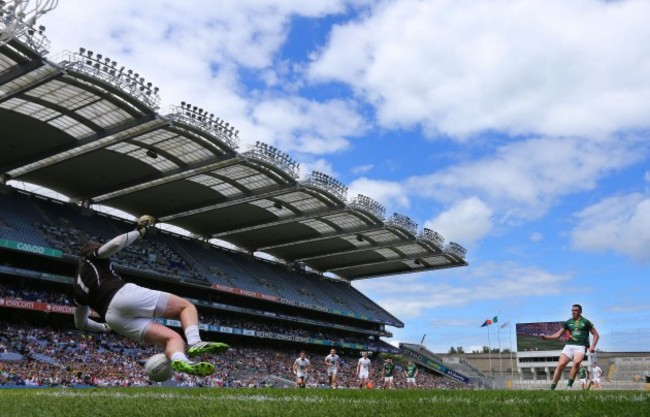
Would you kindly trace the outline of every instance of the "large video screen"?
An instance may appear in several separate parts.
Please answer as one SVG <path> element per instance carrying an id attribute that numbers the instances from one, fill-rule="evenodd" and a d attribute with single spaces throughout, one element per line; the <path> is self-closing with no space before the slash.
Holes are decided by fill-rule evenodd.
<path id="1" fill-rule="evenodd" d="M 534 351 L 552 351 L 562 350 L 570 335 L 568 331 L 564 332 L 558 340 L 546 340 L 539 338 L 540 334 L 551 335 L 563 328 L 564 322 L 559 321 L 555 322 L 516 323 L 517 352 Z"/>

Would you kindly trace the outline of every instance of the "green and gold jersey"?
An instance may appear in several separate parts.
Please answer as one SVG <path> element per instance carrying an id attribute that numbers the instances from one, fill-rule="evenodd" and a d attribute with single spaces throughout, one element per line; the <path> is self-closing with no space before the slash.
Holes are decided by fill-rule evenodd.
<path id="1" fill-rule="evenodd" d="M 414 378 L 416 374 L 417 370 L 417 369 L 416 365 L 412 365 L 408 366 L 408 364 L 405 368 L 405 371 L 408 378 Z"/>
<path id="2" fill-rule="evenodd" d="M 582 379 L 586 379 L 587 377 L 587 370 L 585 368 L 581 367 L 579 370 L 579 378 Z"/>
<path id="3" fill-rule="evenodd" d="M 589 345 L 589 336 L 590 330 L 594 327 L 592 323 L 587 319 L 581 316 L 578 320 L 570 319 L 564 323 L 563 328 L 569 332 L 569 339 L 567 340 L 567 344 L 572 345 L 586 346 L 587 348 Z"/>
<path id="4" fill-rule="evenodd" d="M 393 377 L 394 375 L 394 368 L 396 366 L 392 363 L 385 363 L 384 366 L 384 376 L 387 377 Z"/>

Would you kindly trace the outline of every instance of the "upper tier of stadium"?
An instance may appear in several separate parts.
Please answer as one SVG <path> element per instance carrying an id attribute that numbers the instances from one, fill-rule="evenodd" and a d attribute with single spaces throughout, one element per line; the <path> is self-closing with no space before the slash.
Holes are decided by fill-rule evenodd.
<path id="1" fill-rule="evenodd" d="M 202 288 L 211 287 L 216 291 L 233 293 L 269 302 L 275 302 L 344 317 L 350 317 L 403 328 L 403 323 L 347 283 L 322 277 L 315 274 L 292 270 L 273 262 L 250 258 L 245 254 L 223 249 L 172 234 L 159 232 L 155 233 L 120 252 L 115 257 L 114 262 L 120 271 L 131 274 L 146 274 L 153 277 L 170 278 L 179 283 L 200 284 Z M 48 248 L 57 252 L 53 256 L 76 261 L 81 240 L 104 242 L 117 235 L 132 229 L 134 224 L 106 215 L 84 215 L 79 207 L 32 195 L 5 187 L 0 189 L 0 248 L 13 246 L 10 242 L 15 242 L 20 251 L 20 242 L 27 247 L 23 251 L 41 254 L 44 250 L 34 248 Z"/>
<path id="2" fill-rule="evenodd" d="M 38 30 L 24 33 L 0 49 L 0 178 L 2 183 L 17 180 L 45 187 L 66 196 L 72 203 L 88 207 L 97 204 L 112 207 L 137 216 L 144 213 L 154 215 L 162 222 L 185 229 L 200 240 L 220 239 L 252 253 L 263 252 L 283 261 L 349 280 L 461 266 L 466 266 L 465 249 L 428 229 L 418 230 L 417 224 L 407 216 L 396 213 L 386 218 L 384 206 L 367 196 L 359 195 L 349 199 L 346 186 L 328 175 L 314 171 L 304 180 L 299 180 L 299 164 L 283 151 L 259 142 L 244 151 L 239 151 L 239 137 L 233 126 L 201 108 L 185 103 L 160 113 L 158 89 L 137 73 L 100 54 L 80 48 L 78 53 L 65 52 L 45 59 L 47 40 Z"/>

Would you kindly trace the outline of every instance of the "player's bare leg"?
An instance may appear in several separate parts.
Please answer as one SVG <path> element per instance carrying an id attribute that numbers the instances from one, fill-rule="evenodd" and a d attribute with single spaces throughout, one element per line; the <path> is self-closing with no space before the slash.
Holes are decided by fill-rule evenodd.
<path id="1" fill-rule="evenodd" d="M 573 361 L 574 361 L 573 367 L 571 368 L 570 373 L 568 384 L 568 387 L 571 388 L 581 366 L 581 362 L 583 361 L 584 357 L 584 355 L 579 353 L 575 353 Z"/>
<path id="2" fill-rule="evenodd" d="M 163 313 L 164 318 L 179 319 L 186 336 L 189 347 L 188 352 L 188 356 L 193 357 L 205 353 L 222 353 L 228 350 L 229 346 L 226 344 L 215 342 L 202 342 L 200 338 L 198 326 L 198 313 L 196 307 L 188 301 L 170 293 L 167 305 Z"/>
<path id="3" fill-rule="evenodd" d="M 560 359 L 559 359 L 557 368 L 555 370 L 552 381 L 551 386 L 551 390 L 555 389 L 563 371 L 569 362 L 570 360 L 566 355 L 562 354 L 560 354 Z"/>
<path id="4" fill-rule="evenodd" d="M 177 371 L 200 376 L 211 375 L 215 370 L 214 365 L 204 362 L 193 363 L 184 355 L 185 346 L 185 342 L 181 336 L 173 330 L 156 322 L 152 322 L 147 327 L 144 334 L 144 342 L 165 348 L 165 355 L 171 360 L 173 369 Z"/>

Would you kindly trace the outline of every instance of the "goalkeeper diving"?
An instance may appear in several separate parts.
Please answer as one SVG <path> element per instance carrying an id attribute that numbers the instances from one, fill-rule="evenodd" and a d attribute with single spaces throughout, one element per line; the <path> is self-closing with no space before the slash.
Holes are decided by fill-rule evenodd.
<path id="1" fill-rule="evenodd" d="M 171 360 L 173 370 L 199 376 L 214 374 L 215 368 L 213 364 L 206 362 L 194 362 L 189 359 L 205 353 L 223 353 L 229 348 L 226 344 L 215 342 L 202 342 L 199 334 L 197 309 L 192 303 L 176 295 L 143 287 L 124 281 L 113 268 L 110 257 L 138 240 L 143 239 L 155 224 L 155 217 L 144 215 L 139 218 L 135 229 L 120 235 L 105 243 L 89 242 L 82 245 L 73 289 L 75 305 L 74 316 L 75 327 L 82 330 L 100 332 L 114 331 L 124 336 L 139 342 L 163 347 L 165 355 Z M 173 319 L 180 321 L 189 346 L 186 353 L 185 341 L 177 332 L 153 320 L 154 317 Z M 88 318 L 92 308 L 106 323 L 102 323 Z"/>

